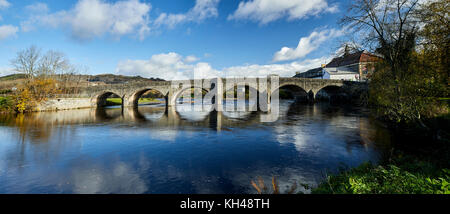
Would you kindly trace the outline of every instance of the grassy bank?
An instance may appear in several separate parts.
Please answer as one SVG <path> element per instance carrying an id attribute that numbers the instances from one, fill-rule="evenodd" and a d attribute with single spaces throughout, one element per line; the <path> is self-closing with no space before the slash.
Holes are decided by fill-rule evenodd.
<path id="1" fill-rule="evenodd" d="M 450 169 L 442 168 L 431 162 L 427 161 L 422 161 L 416 160 L 414 155 L 398 155 L 388 164 L 374 165 L 367 163 L 361 165 L 348 171 L 343 171 L 336 175 L 332 175 L 327 177 L 326 181 L 321 184 L 316 188 L 312 190 L 312 194 L 450 194 Z"/>

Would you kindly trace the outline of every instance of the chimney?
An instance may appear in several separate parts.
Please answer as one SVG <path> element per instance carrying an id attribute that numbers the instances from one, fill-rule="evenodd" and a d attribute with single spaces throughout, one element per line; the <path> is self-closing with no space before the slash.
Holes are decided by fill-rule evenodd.
<path id="1" fill-rule="evenodd" d="M 350 49 L 347 43 L 345 46 L 344 52 L 344 56 L 346 56 L 350 54 Z"/>

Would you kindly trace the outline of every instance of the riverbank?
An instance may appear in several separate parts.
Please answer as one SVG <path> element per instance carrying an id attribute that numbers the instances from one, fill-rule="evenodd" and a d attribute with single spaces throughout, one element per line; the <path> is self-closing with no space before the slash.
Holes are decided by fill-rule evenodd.
<path id="1" fill-rule="evenodd" d="M 62 98 L 58 99 L 50 99 L 37 105 L 32 111 L 51 111 L 64 110 L 75 109 L 90 108 L 94 107 L 91 101 L 91 99 L 87 98 Z M 15 105 L 12 96 L 0 96 L 0 113 L 4 113 L 6 114 L 11 113 L 15 113 Z M 151 98 L 139 98 L 139 104 L 157 104 L 163 102 L 159 100 Z M 106 106 L 113 106 L 122 105 L 122 100 L 119 98 L 108 98 Z"/>
<path id="2" fill-rule="evenodd" d="M 317 187 L 311 190 L 311 194 L 450 194 L 450 141 L 448 129 L 450 121 L 450 115 L 446 114 L 425 122 L 429 129 L 414 127 L 407 127 L 397 128 L 396 142 L 401 142 L 394 145 L 388 158 L 382 161 L 377 165 L 370 163 L 365 163 L 355 168 L 347 170 L 341 170 L 338 174 L 330 175 Z"/>
<path id="3" fill-rule="evenodd" d="M 336 175 L 328 176 L 325 182 L 324 182 L 316 188 L 312 190 L 311 194 L 450 194 L 450 189 L 449 185 L 450 179 L 450 170 L 447 168 L 442 168 L 431 162 L 427 161 L 417 160 L 415 155 L 406 155 L 399 152 L 389 163 L 376 166 L 370 163 L 366 163 L 359 166 L 348 171 L 343 171 Z"/>

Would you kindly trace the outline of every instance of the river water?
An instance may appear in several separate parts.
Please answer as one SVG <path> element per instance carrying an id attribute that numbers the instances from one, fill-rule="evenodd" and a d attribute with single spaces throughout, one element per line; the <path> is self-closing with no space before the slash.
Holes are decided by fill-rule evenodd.
<path id="1" fill-rule="evenodd" d="M 363 108 L 336 106 L 325 104 L 303 105 L 283 100 L 280 104 L 279 120 L 272 123 L 260 122 L 261 112 L 211 112 L 185 111 L 191 104 L 181 104 L 177 107 L 166 110 L 163 105 L 141 106 L 137 109 L 108 108 L 104 109 L 87 109 L 52 112 L 44 112 L 22 115 L 0 115 L 0 193 L 215 193 L 256 193 L 250 182 L 261 177 L 270 188 L 272 176 L 277 178 L 281 192 L 287 191 L 294 182 L 315 186 L 328 174 L 336 172 L 341 168 L 356 166 L 367 161 L 377 162 L 389 148 L 389 132 L 370 118 L 368 110 Z"/>

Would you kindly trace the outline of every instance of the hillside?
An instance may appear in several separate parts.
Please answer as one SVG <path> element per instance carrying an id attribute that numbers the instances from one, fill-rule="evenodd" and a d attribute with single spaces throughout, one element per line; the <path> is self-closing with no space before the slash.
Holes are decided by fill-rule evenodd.
<path id="1" fill-rule="evenodd" d="M 63 79 L 67 88 L 74 88 L 85 87 L 91 85 L 96 85 L 119 84 L 123 84 L 141 82 L 166 81 L 158 78 L 145 78 L 138 76 L 128 76 L 109 74 L 103 74 L 101 75 L 75 75 L 58 77 L 57 79 Z M 11 93 L 14 89 L 25 83 L 26 75 L 22 74 L 14 74 L 0 77 L 0 94 L 4 94 L 3 95 Z"/>
<path id="2" fill-rule="evenodd" d="M 104 74 L 100 75 L 94 75 L 96 76 L 88 75 L 82 77 L 85 77 L 86 81 L 93 82 L 103 82 L 107 84 L 117 84 L 130 82 L 145 81 L 165 81 L 165 80 L 157 78 L 146 78 L 139 76 L 128 76 L 109 74 Z"/>
<path id="3" fill-rule="evenodd" d="M 157 78 L 146 78 L 138 76 L 128 76 L 109 74 L 103 74 L 99 75 L 75 75 L 75 79 L 80 79 L 84 81 L 93 82 L 102 82 L 106 84 L 118 84 L 131 82 L 142 81 L 165 81 L 165 80 Z M 10 74 L 12 75 L 8 75 L 0 77 L 0 81 L 10 81 L 24 79 L 26 78 L 25 74 Z"/>
<path id="4" fill-rule="evenodd" d="M 26 75 L 24 74 L 10 74 L 12 75 L 8 75 L 0 77 L 0 81 L 8 81 L 12 80 L 25 79 L 26 77 Z"/>

